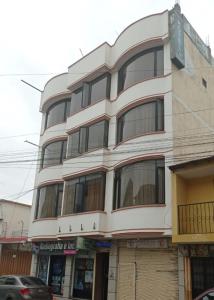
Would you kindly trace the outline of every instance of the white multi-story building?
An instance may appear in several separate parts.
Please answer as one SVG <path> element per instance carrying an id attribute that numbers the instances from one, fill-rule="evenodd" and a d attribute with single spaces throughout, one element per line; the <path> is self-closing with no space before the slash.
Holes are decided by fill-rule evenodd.
<path id="1" fill-rule="evenodd" d="M 176 247 L 171 244 L 172 225 L 171 218 L 172 199 L 171 194 L 171 175 L 167 166 L 176 160 L 188 160 L 189 153 L 209 152 L 212 145 L 204 143 L 195 147 L 191 138 L 208 133 L 214 118 L 212 114 L 203 114 L 203 106 L 209 106 L 213 88 L 209 82 L 209 74 L 211 66 L 211 55 L 209 47 L 205 45 L 180 11 L 180 6 L 176 5 L 172 10 L 149 16 L 133 23 L 122 32 L 112 46 L 107 43 L 101 45 L 75 63 L 68 67 L 68 72 L 57 76 L 48 81 L 42 94 L 41 103 L 41 111 L 43 115 L 40 143 L 42 150 L 40 167 L 37 171 L 32 213 L 32 220 L 29 237 L 33 244 L 32 274 L 36 274 L 51 285 L 55 294 L 64 299 L 122 300 L 129 299 L 184 299 L 185 285 L 182 275 L 183 266 Z M 200 117 L 193 112 L 202 110 Z M 202 126 L 201 118 L 208 126 Z M 182 143 L 187 136 L 186 144 Z"/>

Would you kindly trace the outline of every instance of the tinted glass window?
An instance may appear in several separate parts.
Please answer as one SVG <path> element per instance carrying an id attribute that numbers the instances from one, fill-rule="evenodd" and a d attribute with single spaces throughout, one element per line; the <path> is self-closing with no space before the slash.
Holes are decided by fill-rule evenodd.
<path id="1" fill-rule="evenodd" d="M 165 189 L 164 160 L 151 160 L 149 161 L 145 161 L 126 166 L 122 168 L 116 172 L 115 183 L 116 190 L 115 191 L 115 208 L 127 207 L 132 206 L 149 204 L 164 203 Z"/>
<path id="2" fill-rule="evenodd" d="M 16 279 L 12 277 L 8 277 L 7 279 L 6 277 L 5 284 L 6 285 L 17 285 L 17 280 Z"/>
<path id="3" fill-rule="evenodd" d="M 46 115 L 46 124 L 45 128 L 47 128 L 57 124 L 65 122 L 70 110 L 70 99 L 68 100 L 60 101 L 49 108 Z"/>
<path id="4" fill-rule="evenodd" d="M 148 53 L 135 59 L 135 60 L 126 67 L 124 78 L 124 82 L 123 89 L 127 88 L 135 83 L 140 82 L 148 78 L 150 78 L 154 77 L 154 53 L 152 52 L 153 53 Z"/>
<path id="5" fill-rule="evenodd" d="M 69 158 L 78 156 L 80 154 L 79 151 L 79 131 L 76 132 L 71 134 L 68 139 L 68 144 L 67 157 Z"/>
<path id="6" fill-rule="evenodd" d="M 21 281 L 23 285 L 30 286 L 36 286 L 45 285 L 45 284 L 41 279 L 34 277 L 21 277 L 20 280 Z"/>
<path id="7" fill-rule="evenodd" d="M 96 173 L 98 174 L 93 174 L 82 177 L 76 178 L 66 182 L 65 186 L 64 205 L 63 213 L 64 215 L 72 213 L 84 212 L 91 211 L 100 210 L 104 210 L 105 176 L 105 174 L 101 173 Z"/>
<path id="8" fill-rule="evenodd" d="M 73 92 L 71 102 L 71 109 L 70 107 L 71 114 L 78 112 L 83 108 L 88 106 L 99 101 L 110 97 L 110 76 L 109 74 L 105 74 L 96 79 L 91 82 L 84 82 L 81 88 Z"/>
<path id="9" fill-rule="evenodd" d="M 138 54 L 132 58 L 127 62 L 122 67 L 119 72 L 118 85 L 118 92 L 119 92 L 137 83 L 163 74 L 163 52 L 162 47 L 158 47 L 160 48 L 155 48 L 141 52 L 142 53 Z"/>
<path id="10" fill-rule="evenodd" d="M 44 218 L 55 217 L 61 213 L 62 194 L 63 188 L 63 184 L 58 184 L 56 185 L 51 185 L 43 187 L 39 189 L 38 188 L 37 205 L 36 218 Z"/>
<path id="11" fill-rule="evenodd" d="M 4 285 L 5 283 L 5 279 L 7 278 L 3 277 L 0 277 L 0 285 Z"/>
<path id="12" fill-rule="evenodd" d="M 97 81 L 91 83 L 91 90 L 90 95 L 91 103 L 95 103 L 100 100 L 107 98 L 109 98 L 109 90 L 108 83 L 109 77 L 105 76 L 98 80 L 95 80 Z"/>
<path id="13" fill-rule="evenodd" d="M 83 258 L 75 258 L 74 283 L 75 282 L 74 286 L 73 287 L 73 294 L 72 296 L 79 299 L 92 299 L 92 294 L 93 286 L 92 282 L 93 274 L 93 267 L 94 263 L 93 259 Z M 92 279 L 87 279 L 90 277 Z"/>
<path id="14" fill-rule="evenodd" d="M 78 90 L 72 93 L 71 103 L 71 107 L 70 108 L 71 114 L 75 113 L 81 110 L 82 106 L 82 104 L 83 90 L 81 89 Z"/>
<path id="15" fill-rule="evenodd" d="M 66 120 L 67 118 L 70 114 L 70 111 L 71 101 L 67 101 L 66 104 Z"/>
<path id="16" fill-rule="evenodd" d="M 84 127 L 80 128 L 80 133 L 79 148 L 79 153 L 83 153 L 87 151 L 87 131 L 88 131 L 87 127 Z"/>
<path id="17" fill-rule="evenodd" d="M 48 145 L 44 148 L 43 153 L 42 167 L 48 167 L 50 166 L 59 164 L 63 162 L 63 161 L 66 157 L 66 150 L 67 142 L 65 141 L 56 141 L 58 142 L 54 142 Z"/>
<path id="18" fill-rule="evenodd" d="M 65 191 L 64 196 L 63 209 L 63 213 L 64 215 L 74 213 L 74 209 L 75 197 L 76 184 L 79 183 L 79 179 L 72 179 L 74 180 L 66 181 L 65 184 Z"/>
<path id="19" fill-rule="evenodd" d="M 75 157 L 81 154 L 90 150 L 96 149 L 109 146 L 108 145 L 108 121 L 103 121 L 96 123 L 88 127 L 83 127 L 79 129 L 79 131 L 72 133 L 69 137 L 68 148 L 67 157 L 70 158 Z"/>
<path id="20" fill-rule="evenodd" d="M 136 107 L 127 112 L 118 119 L 118 133 L 117 141 L 120 142 L 127 139 L 143 134 L 156 131 L 163 130 L 163 122 L 164 118 L 163 107 L 163 100 L 158 100 L 156 101 L 150 102 Z"/>
<path id="21" fill-rule="evenodd" d="M 106 121 L 102 121 L 90 126 L 88 130 L 88 150 L 96 149 L 97 148 L 101 148 L 105 146 L 106 146 L 104 142 L 105 140 L 105 130 L 107 130 L 106 127 Z"/>
<path id="22" fill-rule="evenodd" d="M 157 49 L 156 56 L 156 69 L 155 67 L 156 74 L 154 75 L 161 76 L 164 74 L 164 64 L 163 49 L 159 49 L 158 51 Z"/>

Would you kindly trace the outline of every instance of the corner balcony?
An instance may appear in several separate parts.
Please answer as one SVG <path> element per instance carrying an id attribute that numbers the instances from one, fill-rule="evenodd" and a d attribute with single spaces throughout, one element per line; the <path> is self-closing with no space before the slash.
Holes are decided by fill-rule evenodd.
<path id="1" fill-rule="evenodd" d="M 214 172 L 214 157 L 210 157 L 204 159 L 193 161 L 170 167 L 174 174 L 172 174 L 173 208 L 173 230 L 172 241 L 175 243 L 191 244 L 192 243 L 208 243 L 213 242 L 214 238 L 214 192 L 213 188 Z"/>

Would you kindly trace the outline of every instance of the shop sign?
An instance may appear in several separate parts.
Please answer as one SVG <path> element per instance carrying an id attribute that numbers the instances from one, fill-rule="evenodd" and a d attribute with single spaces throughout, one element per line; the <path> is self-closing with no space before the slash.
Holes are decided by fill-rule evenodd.
<path id="1" fill-rule="evenodd" d="M 170 37 L 171 41 L 170 46 L 171 47 L 170 52 L 172 62 L 180 69 L 184 67 L 185 65 L 184 41 L 184 25 L 182 15 L 181 15 L 179 10 L 175 8 L 170 11 L 169 16 L 169 25 Z"/>
<path id="2" fill-rule="evenodd" d="M 78 251 L 76 250 L 64 250 L 63 254 L 64 253 L 66 255 L 74 255 L 78 253 Z"/>
<path id="3" fill-rule="evenodd" d="M 32 248 L 33 253 L 48 252 L 54 253 L 58 252 L 63 253 L 64 250 L 75 250 L 75 248 L 76 244 L 74 240 L 69 240 L 71 241 L 57 241 L 49 242 L 33 243 Z"/>
<path id="4" fill-rule="evenodd" d="M 96 243 L 96 247 L 105 248 L 111 248 L 112 244 L 111 242 L 107 241 L 97 241 Z"/>
<path id="5" fill-rule="evenodd" d="M 96 245 L 94 240 L 87 239 L 82 237 L 77 237 L 76 244 L 76 249 L 83 250 L 91 250 L 95 249 L 95 247 Z"/>
<path id="6" fill-rule="evenodd" d="M 168 248 L 168 240 L 166 239 L 156 239 L 148 240 L 144 239 L 146 240 L 128 240 L 127 243 L 127 248 L 136 248 L 149 249 L 156 248 L 154 249 L 159 249 Z"/>

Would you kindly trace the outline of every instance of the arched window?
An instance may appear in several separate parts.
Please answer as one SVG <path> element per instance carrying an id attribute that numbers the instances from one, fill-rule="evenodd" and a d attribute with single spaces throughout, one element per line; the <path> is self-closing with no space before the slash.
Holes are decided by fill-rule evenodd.
<path id="1" fill-rule="evenodd" d="M 42 218 L 47 218 L 56 217 L 60 215 L 61 215 L 62 198 L 63 192 L 63 183 L 59 183 L 61 184 L 55 184 L 49 185 L 42 187 L 37 190 L 37 200 L 35 214 L 35 219 Z"/>
<path id="2" fill-rule="evenodd" d="M 160 131 L 164 129 L 164 105 L 163 100 L 159 99 L 154 100 L 137 106 L 124 113 L 119 119 L 118 117 L 117 126 L 117 143 L 137 136 L 156 131 Z"/>
<path id="3" fill-rule="evenodd" d="M 139 82 L 141 82 L 147 79 L 153 78 L 158 76 L 162 76 L 164 73 L 164 64 L 163 51 L 163 47 L 157 47 L 155 48 L 149 49 L 137 54 L 129 60 L 123 65 L 119 71 L 118 76 L 118 93 L 127 88 Z"/>
<path id="4" fill-rule="evenodd" d="M 67 141 L 65 140 L 60 140 L 62 141 L 57 141 L 50 143 L 46 146 L 44 147 L 42 151 L 42 155 L 41 168 L 49 167 L 49 166 L 61 164 L 66 157 L 66 153 Z"/>
<path id="5" fill-rule="evenodd" d="M 115 182 L 114 205 L 114 209 L 116 209 L 124 207 L 153 204 L 160 204 L 164 203 L 165 199 L 165 176 L 164 161 L 162 158 L 157 160 L 147 160 L 128 165 L 127 165 L 115 171 Z"/>
<path id="6" fill-rule="evenodd" d="M 46 129 L 54 125 L 59 124 L 65 122 L 67 118 L 70 113 L 70 106 L 71 100 L 66 98 L 54 104 L 48 109 L 46 113 L 45 128 Z"/>

